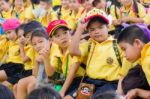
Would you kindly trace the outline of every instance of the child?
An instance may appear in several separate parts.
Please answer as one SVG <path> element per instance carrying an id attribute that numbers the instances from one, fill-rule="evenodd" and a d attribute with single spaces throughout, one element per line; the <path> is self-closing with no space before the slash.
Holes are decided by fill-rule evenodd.
<path id="1" fill-rule="evenodd" d="M 23 22 L 25 21 L 25 7 L 24 2 L 25 4 L 24 0 L 14 0 L 14 5 L 13 3 L 14 7 L 12 11 L 12 16 L 19 19 L 22 23 Z"/>
<path id="2" fill-rule="evenodd" d="M 0 6 L 2 10 L 0 13 L 1 15 L 0 14 L 1 18 L 8 19 L 12 17 L 12 12 L 11 5 L 9 1 L 10 0 L 3 0 L 0 2 Z"/>
<path id="3" fill-rule="evenodd" d="M 149 50 L 150 46 L 149 48 L 150 43 L 149 45 L 150 37 L 150 31 L 146 26 L 142 25 L 133 25 L 131 26 L 130 26 L 124 29 L 120 34 L 118 38 L 118 41 L 119 45 L 123 51 L 124 53 L 125 58 L 129 61 L 132 62 L 134 62 L 140 59 L 140 63 L 138 63 L 142 66 L 142 70 L 143 70 L 147 80 L 147 81 L 150 86 L 150 80 L 149 76 L 150 78 L 149 70 L 150 72 L 149 65 L 149 52 L 150 52 Z M 123 78 L 124 79 L 125 75 Z M 129 92 L 130 94 L 130 91 Z M 137 95 L 138 97 L 138 94 Z M 140 94 L 139 95 L 140 97 Z"/>
<path id="4" fill-rule="evenodd" d="M 42 98 L 47 99 L 61 99 L 60 95 L 54 90 L 50 87 L 48 86 L 44 86 L 46 87 L 43 87 L 33 90 L 29 95 L 27 99 L 44 99 Z"/>
<path id="5" fill-rule="evenodd" d="M 3 83 L 4 85 L 9 86 L 12 84 L 14 84 L 14 81 L 16 81 L 16 78 L 13 76 L 16 75 L 18 73 L 22 72 L 23 68 L 23 63 L 21 59 L 19 48 L 19 45 L 17 39 L 18 38 L 17 35 L 16 31 L 14 30 L 20 26 L 20 24 L 19 20 L 15 19 L 9 19 L 5 21 L 2 26 L 5 32 L 8 39 L 10 40 L 8 52 L 8 56 L 6 60 L 6 63 L 1 65 L 3 66 L 0 67 L 1 78 L 0 76 L 1 81 L 7 81 Z"/>
<path id="6" fill-rule="evenodd" d="M 52 41 L 58 45 L 58 48 L 54 50 L 53 54 L 55 53 L 57 54 L 53 57 L 57 57 L 56 56 L 61 59 L 60 60 L 61 65 L 60 68 L 62 71 L 63 75 L 65 79 L 65 81 L 62 88 L 60 92 L 61 97 L 65 99 L 67 98 L 71 98 L 75 97 L 73 95 L 77 89 L 80 83 L 81 78 L 84 74 L 84 69 L 80 66 L 80 62 L 78 61 L 76 57 L 72 57 L 69 53 L 69 49 L 71 38 L 69 31 L 69 29 L 67 23 L 63 20 L 53 20 L 49 25 L 47 29 L 48 32 L 50 37 L 52 38 Z M 54 67 L 55 66 L 56 67 L 58 63 L 57 58 L 55 58 L 52 63 Z M 57 66 L 56 72 L 57 71 L 59 70 Z"/>
<path id="7" fill-rule="evenodd" d="M 52 9 L 52 0 L 41 0 L 40 3 L 41 9 L 43 10 L 43 14 L 39 17 L 39 22 L 41 22 L 44 27 L 46 27 L 50 21 L 57 19 L 57 16 L 56 11 L 55 13 Z"/>
<path id="8" fill-rule="evenodd" d="M 121 52 L 117 46 L 115 42 L 113 44 L 113 40 L 111 36 L 109 38 L 108 31 L 108 27 L 109 21 L 105 13 L 105 12 L 102 11 L 98 9 L 94 9 L 88 12 L 84 20 L 83 18 L 83 20 L 78 25 L 77 31 L 73 37 L 72 44 L 71 42 L 70 49 L 71 47 L 70 51 L 71 55 L 79 56 L 81 59 L 81 61 L 85 61 L 86 63 L 86 73 L 87 77 L 85 78 L 85 82 L 87 83 L 94 84 L 96 89 L 95 88 L 95 93 L 92 95 L 95 96 L 98 94 L 103 92 L 112 90 L 116 90 L 119 78 L 119 73 L 122 72 L 121 67 L 128 65 L 127 62 L 123 59 L 122 58 L 122 54 L 120 54 Z M 79 48 L 80 37 L 86 28 L 86 30 L 88 30 L 90 36 L 90 40 L 80 45 L 80 47 Z M 117 51 L 119 53 L 116 55 Z M 116 48 L 113 47 L 116 46 Z M 89 47 L 90 45 L 90 49 Z"/>

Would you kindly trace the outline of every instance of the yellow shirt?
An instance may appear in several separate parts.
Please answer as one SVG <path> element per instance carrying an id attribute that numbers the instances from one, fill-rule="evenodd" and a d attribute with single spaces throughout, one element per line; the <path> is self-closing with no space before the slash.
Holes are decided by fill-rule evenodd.
<path id="1" fill-rule="evenodd" d="M 79 17 L 80 19 L 83 11 L 83 9 L 84 8 L 80 7 L 78 13 L 77 11 L 76 15 L 74 11 L 72 11 L 70 17 L 68 17 L 67 21 L 69 24 L 68 23 L 69 27 L 70 28 L 73 30 L 76 28 L 78 21 Z"/>
<path id="2" fill-rule="evenodd" d="M 67 21 L 67 20 L 70 16 L 71 12 L 70 9 L 66 9 L 62 7 L 61 10 L 61 14 L 60 19 L 64 19 L 63 20 Z"/>
<path id="3" fill-rule="evenodd" d="M 49 9 L 47 14 L 44 15 L 46 16 L 41 17 L 37 20 L 39 20 L 39 22 L 41 22 L 43 26 L 47 27 L 50 21 L 58 19 L 57 18 L 57 13 L 55 12 L 51 9 Z"/>
<path id="4" fill-rule="evenodd" d="M 12 12 L 12 16 L 19 19 L 22 23 L 23 22 L 25 21 L 25 12 L 24 8 L 20 9 L 19 11 L 14 8 L 14 10 Z"/>
<path id="5" fill-rule="evenodd" d="M 56 44 L 54 44 L 51 49 L 52 51 L 50 52 L 54 54 L 52 55 L 51 59 L 51 63 L 54 67 L 55 65 L 55 67 L 58 71 L 59 66 L 58 68 L 59 63 L 61 66 L 60 67 L 64 76 L 67 74 L 68 74 L 68 72 L 72 64 L 78 62 L 78 61 L 77 57 L 72 57 L 69 55 L 69 51 L 68 49 L 64 56 L 63 54 L 62 54 L 59 48 Z M 84 74 L 84 69 L 81 67 L 80 66 L 76 74 L 77 77 L 85 75 Z M 66 69 L 67 67 L 68 64 L 68 69 Z"/>
<path id="6" fill-rule="evenodd" d="M 144 18 L 146 14 L 146 10 L 145 10 L 144 6 L 139 3 L 137 3 L 138 7 L 138 9 L 139 13 L 137 14 L 135 13 L 134 8 L 132 5 L 131 8 L 125 9 L 127 8 L 123 7 L 120 9 L 121 18 L 126 17 L 124 16 L 128 16 L 132 18 L 136 18 L 138 15 L 140 18 Z"/>
<path id="7" fill-rule="evenodd" d="M 61 5 L 61 0 L 52 0 L 52 3 L 53 7 L 56 6 Z"/>
<path id="8" fill-rule="evenodd" d="M 25 67 L 24 66 L 25 70 L 29 70 L 33 69 L 35 57 L 35 52 L 32 46 L 30 45 L 26 46 L 24 48 L 26 56 L 30 58 L 30 61 L 28 61 L 24 63 Z"/>
<path id="9" fill-rule="evenodd" d="M 88 76 L 89 77 L 93 79 L 104 79 L 108 81 L 111 81 L 118 80 L 120 75 L 119 74 L 121 71 L 121 66 L 120 66 L 113 48 L 113 42 L 112 44 L 113 39 L 110 37 L 111 38 L 107 38 L 109 39 L 101 43 L 99 43 L 97 42 L 92 39 L 90 39 L 88 43 L 86 42 L 81 45 L 83 46 L 80 46 L 80 50 L 82 54 L 80 58 L 81 58 L 82 62 L 87 57 L 88 57 L 87 60 L 86 66 L 87 64 L 86 72 Z M 119 47 L 119 51 L 121 56 L 120 56 L 122 60 L 123 61 L 125 61 L 122 58 L 122 54 Z M 90 43 L 90 47 L 89 49 L 89 45 Z M 124 63 L 126 62 L 124 62 L 122 62 Z"/>
<path id="10" fill-rule="evenodd" d="M 1 62 L 3 58 L 6 54 L 8 50 L 9 46 L 9 42 L 6 38 L 2 38 L 0 41 L 0 62 Z"/>
<path id="11" fill-rule="evenodd" d="M 144 46 L 144 47 L 141 52 L 141 65 L 146 77 L 149 84 L 150 86 L 150 43 L 149 43 L 145 45 Z"/>
<path id="12" fill-rule="evenodd" d="M 150 24 L 150 9 L 149 12 L 147 14 L 144 18 L 144 22 L 148 25 Z"/>
<path id="13" fill-rule="evenodd" d="M 9 45 L 8 54 L 8 58 L 6 59 L 6 63 L 12 62 L 13 63 L 23 63 L 20 55 L 20 51 L 19 46 L 17 41 L 10 41 Z"/>
<path id="14" fill-rule="evenodd" d="M 2 13 L 1 17 L 5 19 L 8 19 L 12 17 L 12 10 L 10 10 L 6 12 L 4 11 L 2 11 Z"/>

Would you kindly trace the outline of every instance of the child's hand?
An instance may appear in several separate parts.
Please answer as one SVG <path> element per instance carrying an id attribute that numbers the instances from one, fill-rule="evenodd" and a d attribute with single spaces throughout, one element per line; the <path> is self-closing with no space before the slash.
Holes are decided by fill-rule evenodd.
<path id="1" fill-rule="evenodd" d="M 37 61 L 35 62 L 42 63 L 43 63 L 43 60 L 42 55 L 38 55 L 40 56 L 37 56 L 35 60 Z"/>
<path id="2" fill-rule="evenodd" d="M 77 27 L 77 31 L 81 31 L 83 33 L 86 29 L 88 22 L 85 23 L 83 19 L 79 19 Z"/>
<path id="3" fill-rule="evenodd" d="M 19 40 L 19 46 L 23 47 L 25 44 L 25 38 L 23 37 L 22 36 Z"/>
<path id="4" fill-rule="evenodd" d="M 130 22 L 130 17 L 127 16 L 127 17 L 122 18 L 121 21 L 123 23 Z"/>
<path id="5" fill-rule="evenodd" d="M 133 89 L 127 93 L 126 98 L 127 99 L 135 99 L 133 98 L 137 97 L 137 90 L 135 89 Z"/>
<path id="6" fill-rule="evenodd" d="M 116 26 L 121 24 L 121 20 L 119 18 L 118 20 L 114 20 L 113 19 L 112 24 Z"/>

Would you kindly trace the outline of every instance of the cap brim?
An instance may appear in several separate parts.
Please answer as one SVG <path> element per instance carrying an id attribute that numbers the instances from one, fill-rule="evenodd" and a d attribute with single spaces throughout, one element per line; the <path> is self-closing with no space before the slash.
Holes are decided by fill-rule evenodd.
<path id="1" fill-rule="evenodd" d="M 53 36 L 55 32 L 53 31 L 56 31 L 58 28 L 63 27 L 67 28 L 69 30 L 68 26 L 66 25 L 58 25 L 60 24 L 57 25 L 51 30 L 52 34 L 51 32 L 50 36 Z"/>

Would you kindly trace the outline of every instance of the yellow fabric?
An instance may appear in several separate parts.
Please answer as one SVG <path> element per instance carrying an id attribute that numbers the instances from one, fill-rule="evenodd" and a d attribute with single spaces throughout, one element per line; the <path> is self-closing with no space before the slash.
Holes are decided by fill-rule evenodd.
<path id="1" fill-rule="evenodd" d="M 52 3 L 53 7 L 59 5 L 61 5 L 61 0 L 52 0 Z"/>
<path id="2" fill-rule="evenodd" d="M 87 57 L 88 55 L 87 64 L 86 62 L 87 67 L 86 72 L 89 77 L 93 79 L 104 79 L 108 81 L 112 81 L 120 79 L 119 78 L 119 74 L 121 71 L 121 66 L 119 66 L 118 59 L 117 61 L 116 55 L 114 51 L 112 41 L 113 41 L 112 37 L 109 37 L 108 40 L 104 41 L 105 42 L 99 43 L 97 42 L 92 39 L 90 39 L 88 43 L 86 41 L 85 44 L 82 48 L 80 45 L 80 50 L 82 54 L 81 58 L 82 62 L 83 60 L 82 56 L 83 57 Z M 128 63 L 123 62 L 124 64 L 124 65 Z M 89 49 L 89 43 L 91 47 Z M 122 58 L 122 53 L 120 57 Z M 119 48 L 120 52 L 121 54 L 121 51 Z M 123 58 L 122 61 L 124 61 Z"/>
<path id="3" fill-rule="evenodd" d="M 20 9 L 19 11 L 14 8 L 14 10 L 12 12 L 12 16 L 19 19 L 22 23 L 23 22 L 25 21 L 25 12 L 24 8 Z"/>
<path id="4" fill-rule="evenodd" d="M 149 43 L 145 45 L 141 52 L 141 65 L 146 77 L 149 84 L 150 86 L 150 43 Z"/>
<path id="5" fill-rule="evenodd" d="M 39 22 L 41 22 L 43 26 L 47 27 L 50 21 L 58 19 L 57 18 L 57 13 L 55 12 L 51 9 L 49 9 L 48 14 L 44 15 L 46 16 L 41 17 L 37 20 L 39 20 Z"/>
<path id="6" fill-rule="evenodd" d="M 33 69 L 35 57 L 35 52 L 32 46 L 30 45 L 29 45 L 24 48 L 26 56 L 30 58 L 30 61 L 24 63 L 25 67 L 25 70 L 29 70 Z"/>
<path id="7" fill-rule="evenodd" d="M 132 18 L 136 18 L 137 16 L 137 15 L 134 10 L 132 5 L 131 8 L 125 9 L 127 8 L 123 7 L 121 9 L 121 18 L 125 17 L 126 16 L 130 16 Z M 144 18 L 146 14 L 146 10 L 145 10 L 144 6 L 139 3 L 137 3 L 139 12 L 138 14 L 140 18 Z"/>
<path id="8" fill-rule="evenodd" d="M 12 17 L 12 10 L 10 10 L 6 12 L 4 11 L 2 11 L 2 16 L 1 17 L 5 19 L 8 19 Z"/>
<path id="9" fill-rule="evenodd" d="M 148 13 L 144 18 L 144 22 L 149 25 L 150 25 L 150 9 Z"/>
<path id="10" fill-rule="evenodd" d="M 143 4 L 144 3 L 150 4 L 150 0 L 143 0 Z"/>
<path id="11" fill-rule="evenodd" d="M 22 58 L 21 60 L 20 52 L 19 48 L 18 41 L 10 41 L 8 52 L 8 58 L 6 59 L 6 63 L 10 62 L 15 63 L 22 63 Z"/>
<path id="12" fill-rule="evenodd" d="M 3 58 L 6 54 L 8 50 L 9 46 L 9 42 L 6 38 L 2 38 L 0 41 L 0 62 L 1 62 Z"/>
<path id="13" fill-rule="evenodd" d="M 54 67 L 55 65 L 55 67 L 58 71 L 58 58 L 59 56 L 61 63 L 60 61 L 61 65 L 61 69 L 64 76 L 66 72 L 66 69 L 67 57 L 68 56 L 68 59 L 69 60 L 68 63 L 68 69 L 67 74 L 72 64 L 78 62 L 78 61 L 77 57 L 72 57 L 69 55 L 69 57 L 68 54 L 69 54 L 69 51 L 68 49 L 64 56 L 63 54 L 62 54 L 59 48 L 55 43 L 53 47 L 52 45 L 53 48 L 50 49 L 52 49 L 51 53 L 53 53 L 52 57 L 51 58 L 51 63 Z M 84 69 L 81 67 L 79 67 L 79 68 L 76 75 L 77 77 L 85 75 L 84 74 Z"/>
<path id="14" fill-rule="evenodd" d="M 69 27 L 70 28 L 73 30 L 76 28 L 79 17 L 80 19 L 82 14 L 83 9 L 84 8 L 80 7 L 78 13 L 76 15 L 74 11 L 72 11 L 70 17 L 69 16 L 67 20 L 66 20 L 69 24 L 68 23 Z"/>

